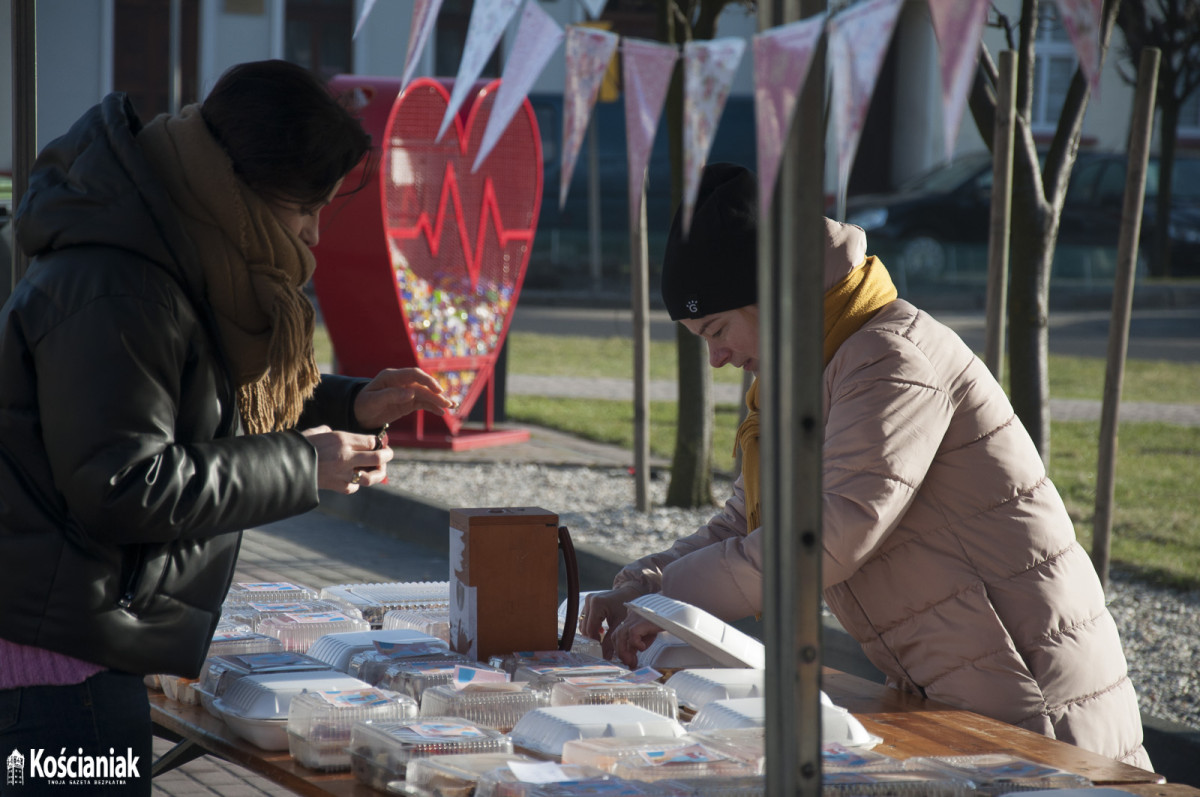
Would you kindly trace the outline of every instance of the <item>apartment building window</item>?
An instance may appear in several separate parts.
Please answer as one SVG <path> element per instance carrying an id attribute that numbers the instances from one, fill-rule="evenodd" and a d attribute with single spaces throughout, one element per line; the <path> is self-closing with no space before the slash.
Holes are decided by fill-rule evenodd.
<path id="1" fill-rule="evenodd" d="M 1049 133 L 1053 131 L 1060 115 L 1070 83 L 1078 64 L 1076 53 L 1066 30 L 1060 22 L 1055 4 L 1044 2 L 1039 4 L 1039 20 L 1035 44 L 1036 52 L 1031 126 L 1035 133 Z"/>
<path id="2" fill-rule="evenodd" d="M 284 59 L 307 68 L 326 81 L 336 75 L 352 72 L 352 36 L 354 21 L 353 0 L 288 0 L 286 5 Z"/>

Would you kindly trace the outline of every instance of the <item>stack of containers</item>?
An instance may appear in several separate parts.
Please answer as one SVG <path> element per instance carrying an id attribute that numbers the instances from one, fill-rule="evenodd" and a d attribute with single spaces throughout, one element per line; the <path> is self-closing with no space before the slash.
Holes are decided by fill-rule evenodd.
<path id="1" fill-rule="evenodd" d="M 260 674 L 319 671 L 328 673 L 331 669 L 324 663 L 300 653 L 277 650 L 273 652 L 210 656 L 206 661 L 198 683 L 192 686 L 201 703 L 210 713 L 217 714 L 212 705 L 216 699 L 224 695 L 232 683 L 244 676 Z"/>
<path id="2" fill-rule="evenodd" d="M 394 609 L 387 612 L 383 617 L 382 626 L 383 630 L 402 629 L 411 629 L 437 638 L 449 643 L 450 612 L 448 607 L 431 607 L 427 608 Z"/>
<path id="3" fill-rule="evenodd" d="M 231 683 L 221 696 L 213 699 L 212 711 L 225 722 L 235 734 L 265 750 L 288 750 L 288 741 L 286 729 L 291 700 L 304 691 L 333 690 L 352 690 L 369 688 L 367 684 L 340 673 L 328 669 L 293 672 L 268 673 L 244 676 Z"/>
<path id="4" fill-rule="evenodd" d="M 416 701 L 407 696 L 373 688 L 343 690 L 323 690 L 304 692 L 294 697 L 290 702 L 286 727 L 289 753 L 298 762 L 313 769 L 329 771 L 350 769 L 350 756 L 346 749 L 351 740 L 352 728 L 357 722 L 394 722 L 415 718 L 417 713 Z"/>
<path id="5" fill-rule="evenodd" d="M 434 649 L 421 646 L 392 645 L 388 643 L 376 643 L 373 649 L 358 653 L 351 657 L 347 673 L 376 686 L 383 680 L 389 667 L 403 661 L 413 662 L 420 661 L 449 661 L 465 664 L 473 663 L 469 657 L 440 648 Z"/>
<path id="6" fill-rule="evenodd" d="M 258 601 L 232 603 L 228 601 L 222 606 L 222 617 L 229 621 L 248 625 L 257 631 L 266 619 L 275 615 L 286 613 L 304 614 L 322 612 L 338 612 L 357 618 L 362 617 L 357 609 L 338 602 L 313 598 L 297 601 L 264 602 Z"/>
<path id="7" fill-rule="evenodd" d="M 382 645 L 397 652 L 402 650 L 420 655 L 449 652 L 448 645 L 442 640 L 413 630 L 402 629 L 398 630 L 370 630 L 327 634 L 316 640 L 308 649 L 307 654 L 324 662 L 339 672 L 348 672 L 353 656 L 374 650 L 378 651 Z"/>
<path id="8" fill-rule="evenodd" d="M 390 782 L 405 779 L 409 764 L 416 759 L 439 755 L 491 753 L 512 753 L 512 746 L 508 737 L 498 731 L 459 718 L 447 717 L 428 717 L 395 722 L 359 722 L 352 725 L 349 751 L 352 772 L 359 781 L 380 790 L 386 789 Z"/>
<path id="9" fill-rule="evenodd" d="M 311 612 L 281 612 L 272 614 L 258 623 L 258 631 L 279 639 L 285 650 L 305 652 L 319 638 L 326 635 L 370 630 L 370 624 L 360 617 L 354 617 L 344 611 L 313 611 Z"/>
<path id="10" fill-rule="evenodd" d="M 761 697 L 764 693 L 765 670 L 742 668 L 698 668 L 679 671 L 668 678 L 665 684 L 675 690 L 682 718 L 686 721 L 691 721 L 700 709 L 713 701 L 735 698 Z"/>
<path id="11" fill-rule="evenodd" d="M 638 706 L 614 704 L 613 705 L 557 706 L 537 709 L 526 714 L 515 725 L 510 735 L 515 749 L 541 759 L 557 761 L 561 759 L 564 744 L 573 740 L 608 736 L 631 737 L 676 737 L 684 735 L 684 728 L 676 720 Z"/>
<path id="12" fill-rule="evenodd" d="M 388 611 L 396 609 L 449 608 L 449 581 L 436 582 L 397 582 L 346 584 L 329 586 L 322 589 L 320 596 L 325 599 L 340 601 L 358 609 L 373 628 L 382 628 L 385 615 Z"/>

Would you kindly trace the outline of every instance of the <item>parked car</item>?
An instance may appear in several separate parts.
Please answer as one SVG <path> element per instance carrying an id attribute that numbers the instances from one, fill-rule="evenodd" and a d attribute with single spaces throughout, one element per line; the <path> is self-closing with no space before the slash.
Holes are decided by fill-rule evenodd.
<path id="1" fill-rule="evenodd" d="M 983 152 L 961 156 L 906 183 L 892 193 L 850 197 L 845 218 L 868 231 L 874 249 L 907 280 L 936 280 L 986 273 L 992 185 L 991 155 Z M 1053 277 L 1110 279 L 1114 272 L 1127 160 L 1124 154 L 1081 153 L 1075 164 L 1061 218 Z M 1169 233 L 1172 251 L 1172 273 L 1181 276 L 1200 276 L 1200 158 L 1184 156 L 1176 158 Z M 1155 200 L 1158 188 L 1158 159 L 1151 157 L 1147 175 L 1139 257 L 1139 274 L 1146 274 L 1149 245 L 1155 225 Z"/>

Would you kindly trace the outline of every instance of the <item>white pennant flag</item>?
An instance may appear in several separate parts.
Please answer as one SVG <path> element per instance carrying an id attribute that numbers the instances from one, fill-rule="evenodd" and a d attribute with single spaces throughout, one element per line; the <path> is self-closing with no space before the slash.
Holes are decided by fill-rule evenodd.
<path id="1" fill-rule="evenodd" d="M 596 28 L 568 26 L 566 37 L 566 79 L 564 91 L 563 146 L 560 179 L 560 208 L 564 206 L 576 160 L 600 87 L 619 41 L 618 35 Z"/>
<path id="2" fill-rule="evenodd" d="M 469 24 L 464 51 L 448 105 L 435 141 L 440 141 L 478 78 L 512 17 L 522 0 L 482 0 L 474 4 Z"/>
<path id="3" fill-rule="evenodd" d="M 599 18 L 603 12 L 608 0 L 580 0 L 587 12 L 589 19 L 595 20 Z"/>
<path id="4" fill-rule="evenodd" d="M 760 212 L 765 212 L 770 206 L 784 145 L 792 122 L 798 97 L 809 71 L 814 51 L 823 30 L 826 14 L 821 13 L 812 17 L 768 30 L 754 36 L 753 43 L 756 127 Z"/>
<path id="5" fill-rule="evenodd" d="M 980 54 L 981 37 L 991 0 L 929 0 L 930 13 L 939 46 L 945 158 L 951 159 Z"/>
<path id="6" fill-rule="evenodd" d="M 834 89 L 832 93 L 832 114 L 837 136 L 838 197 L 844 197 L 852 165 L 878 75 L 889 46 L 903 0 L 871 0 L 855 5 L 831 18 L 828 31 L 828 45 Z"/>
<path id="7" fill-rule="evenodd" d="M 543 10 L 539 2 L 530 2 L 525 5 L 513 46 L 514 57 L 507 58 L 496 97 L 472 171 L 477 171 L 500 138 L 514 115 L 518 110 L 550 58 L 564 38 L 564 31 L 549 14 Z"/>
<path id="8" fill-rule="evenodd" d="M 405 88 L 412 78 L 421 54 L 433 30 L 443 0 L 415 0 L 411 21 L 405 64 L 401 81 L 401 88 Z"/>
<path id="9" fill-rule="evenodd" d="M 374 7 L 376 0 L 365 0 L 361 11 L 359 19 L 352 35 L 352 39 L 356 39 L 364 26 L 366 20 Z"/>
<path id="10" fill-rule="evenodd" d="M 684 46 L 684 186 L 682 232 L 685 239 L 688 233 L 701 177 L 721 113 L 728 97 L 733 79 L 745 48 L 745 40 L 729 37 L 707 41 L 689 41 Z"/>
<path id="11" fill-rule="evenodd" d="M 1056 0 L 1060 19 L 1070 38 L 1078 56 L 1081 69 L 1088 82 L 1090 89 L 1094 92 L 1098 89 L 1100 73 L 1100 22 L 1102 14 L 1102 0 Z"/>
<path id="12" fill-rule="evenodd" d="M 649 41 L 628 38 L 622 41 L 628 172 L 628 188 L 631 230 L 639 223 L 645 174 L 662 110 L 679 53 L 676 46 Z"/>

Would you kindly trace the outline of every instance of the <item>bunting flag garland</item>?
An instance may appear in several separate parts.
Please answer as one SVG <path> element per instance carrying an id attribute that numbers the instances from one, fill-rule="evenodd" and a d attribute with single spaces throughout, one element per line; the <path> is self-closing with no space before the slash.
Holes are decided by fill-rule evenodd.
<path id="1" fill-rule="evenodd" d="M 357 38 L 374 6 L 377 0 L 364 0 L 359 19 L 352 35 L 352 40 Z"/>
<path id="2" fill-rule="evenodd" d="M 566 36 L 566 76 L 563 105 L 563 146 L 560 177 L 560 208 L 564 206 L 578 153 L 603 79 L 619 42 L 618 35 L 596 28 L 568 26 Z"/>
<path id="3" fill-rule="evenodd" d="M 702 171 L 709 153 L 719 118 L 726 102 L 737 67 L 745 50 L 745 40 L 729 37 L 707 41 L 691 41 L 684 44 L 684 106 L 683 110 L 684 136 L 684 187 L 682 230 L 685 240 L 689 231 Z"/>
<path id="4" fill-rule="evenodd" d="M 450 101 L 435 140 L 440 141 L 482 71 L 508 24 L 522 0 L 489 0 L 489 2 L 477 2 L 473 4 L 463 55 L 451 94 Z"/>
<path id="5" fill-rule="evenodd" d="M 677 46 L 638 39 L 625 39 L 621 44 L 624 81 L 624 104 L 626 124 L 628 174 L 628 188 L 631 230 L 639 223 L 645 175 L 659 120 L 679 53 Z"/>
<path id="6" fill-rule="evenodd" d="M 1099 31 L 1102 12 L 1102 0 L 1056 0 L 1060 19 L 1071 40 L 1079 59 L 1080 67 L 1093 93 L 1098 89 L 1100 73 L 1100 50 Z"/>
<path id="7" fill-rule="evenodd" d="M 903 0 L 869 0 L 853 6 L 831 18 L 828 33 L 830 69 L 833 75 L 832 113 L 837 139 L 838 197 L 844 198 L 851 168 L 876 82 L 894 30 Z"/>
<path id="8" fill-rule="evenodd" d="M 513 46 L 513 52 L 521 55 L 506 60 L 498 90 L 472 170 L 477 171 L 500 138 L 549 60 L 564 38 L 563 30 L 538 2 L 530 2 L 525 5 Z"/>
<path id="9" fill-rule="evenodd" d="M 581 0 L 581 2 L 587 12 L 589 19 L 595 20 L 599 18 L 603 12 L 608 0 Z"/>
<path id="10" fill-rule="evenodd" d="M 792 121 L 798 96 L 808 74 L 814 52 L 824 26 L 826 14 L 822 12 L 810 18 L 790 23 L 755 35 L 753 41 L 756 131 L 758 158 L 759 207 L 764 214 L 771 204 L 783 149 Z"/>
<path id="11" fill-rule="evenodd" d="M 401 84 L 402 89 L 411 81 L 421 54 L 433 30 L 443 0 L 414 0 L 414 4 L 410 27 L 409 36 L 404 69 L 402 73 Z"/>
<path id="12" fill-rule="evenodd" d="M 981 37 L 991 0 L 928 0 L 935 34 L 939 45 L 945 159 L 951 160 L 973 78 L 978 64 Z"/>

